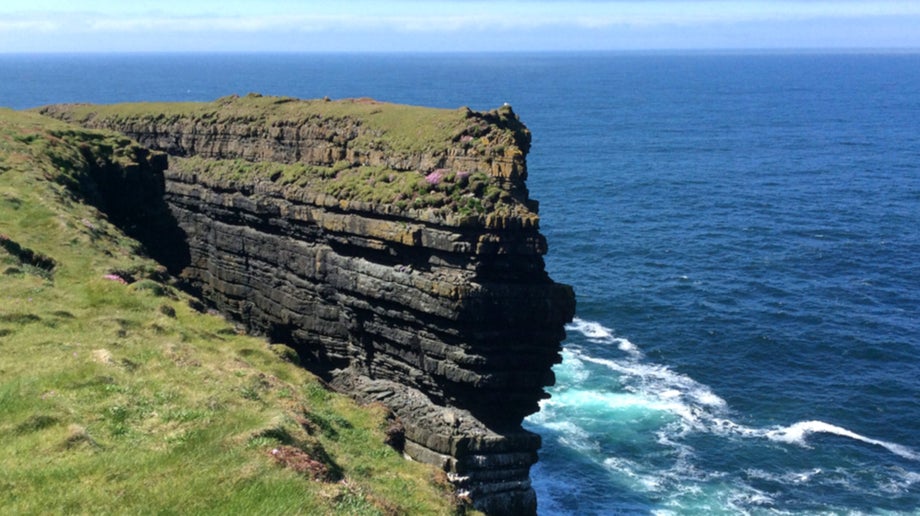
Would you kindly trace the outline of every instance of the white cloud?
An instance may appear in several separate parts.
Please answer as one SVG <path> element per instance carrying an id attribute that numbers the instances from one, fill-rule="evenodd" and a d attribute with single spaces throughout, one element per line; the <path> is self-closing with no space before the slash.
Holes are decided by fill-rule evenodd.
<path id="1" fill-rule="evenodd" d="M 40 32 L 44 33 L 57 31 L 62 28 L 61 22 L 53 19 L 37 18 L 23 18 L 19 19 L 13 18 L 8 18 L 4 19 L 0 19 L 0 33 L 5 32 Z"/>
<path id="2" fill-rule="evenodd" d="M 170 15 L 159 9 L 142 13 L 132 12 L 103 14 L 91 12 L 45 13 L 20 14 L 0 20 L 0 31 L 49 31 L 62 30 L 72 33 L 97 32 L 126 32 L 142 30 L 177 32 L 226 32 L 364 30 L 373 29 L 416 32 L 535 29 L 543 27 L 565 27 L 597 29 L 628 25 L 650 27 L 668 25 L 688 26 L 745 22 L 892 16 L 920 16 L 920 2 L 893 0 L 874 2 L 836 1 L 729 1 L 725 0 L 695 1 L 543 1 L 533 0 L 486 2 L 417 2 L 402 0 L 383 7 L 377 2 L 363 12 L 357 7 L 318 8 L 305 4 L 284 4 L 291 12 L 279 13 L 277 4 L 266 14 L 240 14 L 238 4 L 231 15 L 202 12 L 197 14 Z"/>
<path id="3" fill-rule="evenodd" d="M 920 26 L 920 1 L 884 0 L 876 2 L 848 0 L 737 0 L 608 0 L 522 0 L 424 1 L 420 0 L 325 2 L 282 0 L 249 3 L 242 0 L 162 0 L 157 3 L 139 2 L 40 0 L 48 10 L 28 12 L 26 0 L 4 0 L 0 5 L 0 52 L 39 50 L 63 51 L 90 49 L 196 50 L 201 48 L 284 50 L 323 49 L 376 50 L 397 48 L 401 50 L 466 49 L 625 48 L 718 46 L 722 47 L 790 45 L 821 46 L 823 40 L 837 46 L 862 46 L 859 27 L 873 25 L 873 39 L 864 44 L 918 47 L 920 36 L 913 27 Z"/>

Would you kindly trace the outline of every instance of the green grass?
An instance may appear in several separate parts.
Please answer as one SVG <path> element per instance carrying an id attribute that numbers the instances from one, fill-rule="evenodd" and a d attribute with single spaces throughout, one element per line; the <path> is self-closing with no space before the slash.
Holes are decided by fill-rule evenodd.
<path id="1" fill-rule="evenodd" d="M 481 171 L 464 176 L 448 170 L 437 184 L 430 184 L 424 176 L 413 172 L 397 171 L 380 166 L 359 166 L 325 167 L 302 164 L 285 164 L 270 162 L 251 162 L 240 159 L 224 160 L 207 159 L 199 157 L 186 158 L 172 157 L 170 161 L 172 169 L 186 172 L 223 183 L 250 184 L 260 180 L 273 182 L 280 186 L 293 185 L 306 189 L 315 195 L 322 194 L 341 200 L 354 201 L 391 206 L 399 210 L 432 210 L 445 219 L 452 217 L 478 217 L 490 213 L 517 213 L 530 214 L 526 207 L 520 204 L 491 177 Z"/>
<path id="2" fill-rule="evenodd" d="M 130 165 L 136 150 L 133 143 L 111 134 L 80 130 L 36 115 L 1 110 L 0 119 L 0 389 L 0 507 L 10 514 L 80 513 L 269 514 L 447 514 L 459 511 L 444 476 L 430 467 L 405 460 L 384 444 L 385 412 L 379 407 L 360 407 L 343 396 L 326 391 L 314 376 L 289 361 L 291 353 L 271 348 L 262 340 L 238 334 L 225 319 L 191 310 L 188 297 L 169 283 L 159 265 L 135 253 L 139 246 L 75 193 L 92 158 Z M 276 458 L 271 451 L 287 445 L 322 464 L 329 475 L 317 479 Z M 114 274 L 133 277 L 130 284 L 105 277 Z"/>
<path id="3" fill-rule="evenodd" d="M 318 120 L 351 121 L 361 126 L 353 146 L 360 149 L 371 148 L 399 153 L 435 152 L 445 150 L 463 135 L 481 135 L 488 127 L 479 119 L 469 117 L 471 112 L 466 107 L 452 110 L 393 104 L 366 99 L 308 100 L 250 94 L 243 97 L 229 96 L 213 102 L 150 102 L 102 105 L 72 105 L 50 108 L 71 121 L 82 124 L 91 119 L 103 119 L 114 122 L 138 121 L 153 122 L 172 122 L 184 119 L 193 119 L 214 124 L 229 122 L 257 123 L 263 125 L 284 125 L 312 119 Z"/>
<path id="4" fill-rule="evenodd" d="M 334 164 L 255 162 L 238 159 L 170 158 L 170 167 L 207 178 L 250 184 L 258 180 L 268 180 L 282 184 L 294 184 L 345 202 L 354 201 L 388 205 L 411 216 L 408 210 L 427 210 L 448 224 L 484 224 L 488 215 L 509 216 L 535 220 L 536 216 L 524 200 L 514 196 L 501 179 L 492 176 L 489 167 L 493 159 L 516 159 L 525 153 L 529 144 L 529 134 L 507 107 L 485 114 L 475 113 L 466 108 L 451 110 L 383 103 L 367 99 L 307 100 L 251 94 L 244 97 L 231 96 L 207 103 L 137 103 L 106 105 L 58 105 L 41 109 L 52 115 L 75 123 L 111 127 L 130 125 L 143 127 L 173 123 L 194 124 L 198 128 L 244 122 L 259 128 L 301 125 L 309 121 L 317 127 L 334 126 L 342 133 L 334 138 L 348 138 L 347 148 L 360 152 L 377 152 L 393 158 L 423 155 L 445 157 L 462 149 L 468 149 L 470 170 L 440 170 L 444 177 L 434 185 L 425 180 L 434 170 L 403 170 L 343 161 Z"/>

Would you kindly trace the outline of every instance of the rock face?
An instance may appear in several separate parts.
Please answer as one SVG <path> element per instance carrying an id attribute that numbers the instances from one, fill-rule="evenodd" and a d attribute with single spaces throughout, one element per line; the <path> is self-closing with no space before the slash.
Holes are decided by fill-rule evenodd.
<path id="1" fill-rule="evenodd" d="M 572 288 L 552 282 L 544 270 L 545 239 L 539 234 L 535 203 L 529 200 L 524 182 L 530 134 L 508 107 L 494 112 L 418 110 L 366 101 L 312 102 L 252 97 L 191 106 L 135 105 L 118 107 L 52 106 L 43 112 L 90 127 L 119 130 L 147 147 L 171 154 L 165 176 L 165 201 L 186 237 L 189 256 L 180 273 L 207 301 L 251 330 L 296 349 L 305 363 L 335 386 L 361 400 L 386 404 L 404 425 L 404 452 L 411 458 L 443 467 L 460 490 L 467 492 L 477 508 L 493 514 L 534 514 L 537 502 L 528 475 L 540 445 L 540 437 L 521 428 L 522 419 L 536 410 L 553 378 L 551 367 L 557 362 L 565 325 L 575 313 Z M 279 166 L 250 170 L 249 162 L 273 163 Z"/>

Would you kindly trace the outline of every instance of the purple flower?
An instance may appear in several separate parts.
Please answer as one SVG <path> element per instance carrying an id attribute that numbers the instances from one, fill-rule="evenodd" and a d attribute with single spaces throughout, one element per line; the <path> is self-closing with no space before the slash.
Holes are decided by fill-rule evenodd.
<path id="1" fill-rule="evenodd" d="M 440 183 L 444 176 L 444 169 L 437 169 L 432 172 L 425 177 L 427 183 L 431 185 L 436 185 Z"/>
<path id="2" fill-rule="evenodd" d="M 107 274 L 103 276 L 103 278 L 109 280 L 116 281 L 123 284 L 127 284 L 127 281 L 123 279 L 123 278 L 116 274 Z"/>

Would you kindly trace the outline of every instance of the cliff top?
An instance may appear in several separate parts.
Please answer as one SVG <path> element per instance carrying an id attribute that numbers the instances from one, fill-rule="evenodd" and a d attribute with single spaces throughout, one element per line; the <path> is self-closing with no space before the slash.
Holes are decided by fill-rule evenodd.
<path id="1" fill-rule="evenodd" d="M 391 153 L 435 153 L 446 150 L 466 137 L 477 138 L 491 133 L 494 123 L 516 119 L 510 107 L 506 106 L 486 114 L 475 112 L 465 107 L 453 110 L 386 103 L 367 98 L 332 100 L 326 99 L 304 100 L 288 97 L 267 96 L 251 93 L 242 97 L 235 95 L 220 98 L 213 102 L 146 102 L 103 105 L 85 104 L 56 105 L 40 108 L 40 112 L 82 125 L 91 125 L 94 120 L 116 123 L 134 120 L 165 122 L 191 119 L 203 123 L 239 122 L 272 126 L 292 125 L 325 121 L 350 121 L 360 126 L 349 143 L 358 147 L 373 148 L 383 143 Z M 518 121 L 507 136 L 526 153 L 529 149 L 529 133 L 523 135 L 524 126 Z M 513 131 L 522 131 L 520 135 L 513 134 Z M 350 135 L 340 134 L 344 139 Z"/>
<path id="2" fill-rule="evenodd" d="M 244 97 L 230 96 L 211 102 L 164 103 L 137 103 L 106 105 L 71 104 L 42 107 L 39 112 L 87 127 L 117 130 L 137 140 L 144 146 L 172 154 L 171 167 L 207 180 L 245 184 L 269 181 L 281 187 L 292 186 L 308 190 L 312 196 L 322 195 L 326 205 L 345 202 L 366 209 L 370 206 L 388 205 L 388 213 L 400 213 L 410 218 L 434 219 L 451 224 L 504 225 L 511 218 L 536 226 L 536 204 L 529 201 L 526 186 L 526 157 L 530 144 L 530 133 L 508 105 L 489 112 L 476 112 L 464 107 L 453 110 L 391 104 L 368 99 L 306 100 L 250 94 Z M 505 222 L 492 223 L 497 216 Z"/>

